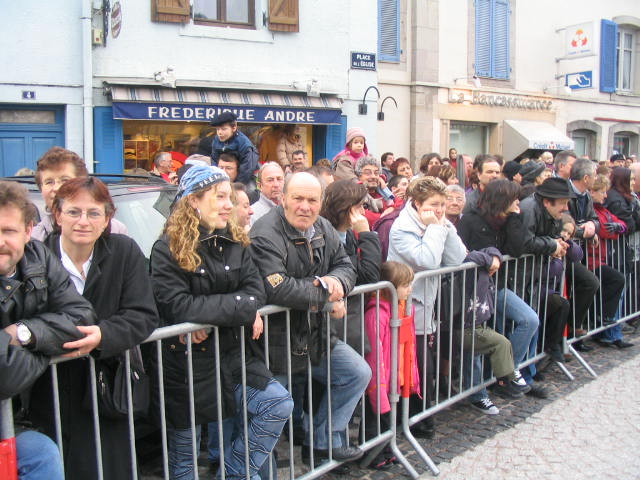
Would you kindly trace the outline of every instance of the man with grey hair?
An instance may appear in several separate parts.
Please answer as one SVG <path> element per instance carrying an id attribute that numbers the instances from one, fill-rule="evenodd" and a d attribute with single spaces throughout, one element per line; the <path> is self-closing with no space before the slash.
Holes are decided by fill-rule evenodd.
<path id="1" fill-rule="evenodd" d="M 383 214 L 392 212 L 393 208 L 394 195 L 388 188 L 383 177 L 380 176 L 381 170 L 381 165 L 379 160 L 370 156 L 363 156 L 356 161 L 355 172 L 359 182 L 367 188 L 368 194 L 365 200 L 365 216 L 369 223 L 371 229 L 373 225 Z"/>
<path id="2" fill-rule="evenodd" d="M 555 176 L 569 180 L 571 171 L 573 165 L 576 160 L 577 156 L 575 152 L 569 150 L 565 150 L 560 152 L 556 154 L 553 164 L 554 164 Z"/>
<path id="3" fill-rule="evenodd" d="M 266 162 L 259 170 L 257 179 L 260 192 L 259 199 L 251 205 L 253 212 L 251 219 L 252 226 L 256 221 L 267 213 L 273 208 L 281 204 L 283 196 L 283 192 L 285 179 L 284 172 L 279 164 L 275 162 Z"/>
<path id="4" fill-rule="evenodd" d="M 589 239 L 594 237 L 599 230 L 599 221 L 594 209 L 593 202 L 589 190 L 592 186 L 595 178 L 596 164 L 590 160 L 580 159 L 574 162 L 570 172 L 570 183 L 575 195 L 569 202 L 569 212 L 574 219 L 577 225 L 575 236 L 582 239 Z"/>

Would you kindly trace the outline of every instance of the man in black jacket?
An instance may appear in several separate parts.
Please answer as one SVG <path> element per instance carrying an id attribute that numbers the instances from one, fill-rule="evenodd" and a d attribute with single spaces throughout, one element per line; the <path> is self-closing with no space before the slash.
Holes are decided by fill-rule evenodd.
<path id="1" fill-rule="evenodd" d="M 0 400 L 5 400 L 19 394 L 26 398 L 25 392 L 47 368 L 50 357 L 64 353 L 63 343 L 79 339 L 85 336 L 75 327 L 79 325 L 92 325 L 95 321 L 95 315 L 90 304 L 77 293 L 59 260 L 40 242 L 29 242 L 36 214 L 35 206 L 29 201 L 26 189 L 15 182 L 0 182 Z M 49 439 L 33 432 L 24 432 L 17 436 L 18 468 L 22 479 L 31 474 L 40 478 L 62 478 L 61 462 L 56 448 Z"/>
<path id="2" fill-rule="evenodd" d="M 560 238 L 561 225 L 560 220 L 562 213 L 568 209 L 568 204 L 574 196 L 571 185 L 565 179 L 554 177 L 545 180 L 536 190 L 535 194 L 522 201 L 520 205 L 524 230 L 524 245 L 525 253 L 562 257 L 566 255 L 568 244 Z M 571 285 L 568 290 L 572 295 L 569 318 L 576 334 L 584 333 L 583 328 L 587 314 L 599 285 L 597 277 L 581 263 L 575 262 L 567 269 Z M 581 351 L 587 351 L 593 348 L 577 342 L 574 346 Z"/>
<path id="3" fill-rule="evenodd" d="M 592 239 L 599 230 L 600 227 L 598 217 L 594 210 L 593 201 L 589 192 L 595 178 L 596 163 L 583 158 L 575 161 L 571 169 L 570 180 L 574 195 L 569 201 L 569 210 L 577 225 L 575 236 L 580 239 Z"/>
<path id="4" fill-rule="evenodd" d="M 335 230 L 327 220 L 319 216 L 322 200 L 322 186 L 312 174 L 301 172 L 290 176 L 285 185 L 283 205 L 276 207 L 255 223 L 251 230 L 251 253 L 263 279 L 268 303 L 290 307 L 290 339 L 287 339 L 287 322 L 283 314 L 270 316 L 267 332 L 269 341 L 270 367 L 275 374 L 287 374 L 287 360 L 291 360 L 291 374 L 303 372 L 310 357 L 314 379 L 324 384 L 331 383 L 332 424 L 328 424 L 328 399 L 325 393 L 313 418 L 315 458 L 316 462 L 327 456 L 329 447 L 335 460 L 355 460 L 363 454 L 359 448 L 347 445 L 344 433 L 355 408 L 371 377 L 371 371 L 364 359 L 332 333 L 327 318 L 341 318 L 345 316 L 344 296 L 353 288 L 356 280 L 356 273 Z M 328 356 L 327 341 L 332 347 Z"/>

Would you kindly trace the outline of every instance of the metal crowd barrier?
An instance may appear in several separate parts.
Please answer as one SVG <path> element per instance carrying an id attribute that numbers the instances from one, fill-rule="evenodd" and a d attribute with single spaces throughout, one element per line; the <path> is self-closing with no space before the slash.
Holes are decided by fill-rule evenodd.
<path id="1" fill-rule="evenodd" d="M 435 464 L 411 432 L 410 428 L 436 413 L 461 401 L 496 381 L 482 357 L 481 378 L 475 378 L 474 370 L 466 371 L 465 364 L 472 364 L 476 356 L 474 341 L 468 351 L 463 348 L 459 333 L 464 327 L 464 315 L 454 312 L 457 302 L 464 312 L 468 300 L 466 292 L 471 290 L 475 298 L 480 267 L 473 263 L 417 273 L 414 283 L 414 292 L 427 288 L 427 281 L 436 282 L 437 294 L 433 301 L 434 329 L 431 337 L 425 335 L 415 347 L 422 352 L 421 377 L 420 381 L 423 397 L 419 411 L 410 412 L 408 388 L 402 391 L 402 420 L 403 432 L 410 444 L 434 475 L 439 473 Z M 371 414 L 365 406 L 366 392 L 354 416 L 361 419 L 351 424 L 344 436 L 349 441 L 355 440 L 366 453 L 360 465 L 365 466 L 387 446 L 413 479 L 419 476 L 397 444 L 400 387 L 398 379 L 398 349 L 402 312 L 398 311 L 397 292 L 390 282 L 357 286 L 346 300 L 349 315 L 337 333 L 361 355 L 366 354 L 368 342 L 378 342 L 380 338 L 380 298 L 375 302 L 377 326 L 375 339 L 367 339 L 364 322 L 365 306 L 369 297 L 387 289 L 392 307 L 390 326 L 391 346 L 390 410 L 386 426 L 379 411 Z M 568 330 L 573 333 L 565 341 L 565 348 L 579 359 L 591 374 L 596 374 L 572 346 L 576 342 L 595 335 L 638 316 L 638 259 L 632 255 L 624 238 L 607 242 L 606 262 L 619 270 L 625 281 L 625 287 L 618 303 L 615 318 L 605 318 L 603 314 L 604 299 L 600 288 L 595 294 L 581 335 L 573 335 L 576 331 L 575 304 L 591 299 L 576 298 L 571 283 L 566 289 L 573 306 L 574 316 L 568 320 Z M 261 474 L 273 479 L 283 474 L 292 480 L 309 480 L 318 477 L 341 465 L 334 459 L 320 463 L 313 458 L 313 442 L 314 388 L 310 361 L 307 357 L 304 387 L 308 401 L 305 417 L 310 443 L 310 466 L 302 469 L 294 443 L 294 419 L 292 414 L 285 429 L 288 433 L 288 441 L 283 434 L 275 449 L 282 458 L 267 460 Z M 545 308 L 547 296 L 542 292 L 554 290 L 564 293 L 564 281 L 557 285 L 544 284 L 549 276 L 549 259 L 528 255 L 516 259 L 505 256 L 499 272 L 493 276 L 495 284 L 499 276 L 512 291 L 538 312 Z M 163 351 L 162 340 L 196 331 L 209 326 L 200 324 L 184 323 L 158 328 L 144 343 L 152 343 L 158 371 L 148 373 L 158 377 L 159 419 L 163 477 L 169 479 L 167 428 L 163 375 Z M 260 310 L 264 321 L 265 358 L 269 361 L 269 324 L 273 316 L 284 313 L 287 338 L 286 376 L 280 378 L 293 397 L 296 378 L 292 377 L 290 336 L 291 320 L 289 309 L 270 305 Z M 190 394 L 189 408 L 194 476 L 198 478 L 197 461 L 201 446 L 197 443 L 192 360 L 194 347 L 190 335 L 186 335 L 187 381 Z M 132 413 L 131 385 L 129 381 L 127 391 L 131 478 L 137 479 L 139 474 L 135 435 L 137 420 Z M 95 375 L 91 375 L 91 393 L 99 479 L 103 479 L 100 434 L 101 422 L 108 421 L 99 417 Z M 67 359 L 55 358 L 51 363 L 57 443 L 63 455 L 62 430 L 57 375 L 57 364 Z M 0 439 L 13 439 L 11 399 L 0 402 Z M 214 337 L 216 390 L 218 398 L 222 397 L 218 327 L 210 326 Z M 545 323 L 541 318 L 539 335 L 543 335 L 535 350 L 517 368 L 522 368 L 545 357 L 544 330 Z M 238 414 L 244 434 L 247 463 L 249 450 L 247 430 L 246 388 L 243 388 L 243 408 Z M 223 416 L 221 402 L 218 402 L 218 440 L 222 467 L 225 447 L 222 425 Z M 377 406 L 381 396 L 380 373 L 382 365 L 381 352 L 377 350 L 376 360 Z M 587 256 L 603 260 L 604 251 L 585 248 L 584 266 L 589 266 Z M 326 346 L 330 348 L 330 331 L 335 321 L 324 315 Z M 355 321 L 360 334 L 355 341 L 349 338 L 349 323 Z M 497 287 L 494 293 L 493 327 L 497 324 Z M 368 436 L 364 426 L 374 424 L 375 433 Z M 88 356 L 88 361 L 93 374 L 96 365 L 93 358 Z M 505 324 L 501 329 L 508 337 L 511 326 Z M 331 405 L 331 385 L 327 382 L 327 394 Z M 246 386 L 246 370 L 243 361 L 242 378 Z M 416 317 L 416 322 L 425 324 L 429 319 Z M 245 356 L 245 343 L 242 335 L 241 352 Z M 603 285 L 602 272 L 596 272 L 599 282 Z M 331 377 L 331 363 L 328 359 L 328 376 Z M 562 365 L 558 364 L 571 379 L 571 374 Z M 331 408 L 328 409 L 328 423 L 331 424 Z M 225 470 L 221 467 L 221 479 L 225 479 Z M 130 359 L 127 351 L 126 360 L 128 366 Z M 329 434 L 329 452 L 332 440 Z"/>

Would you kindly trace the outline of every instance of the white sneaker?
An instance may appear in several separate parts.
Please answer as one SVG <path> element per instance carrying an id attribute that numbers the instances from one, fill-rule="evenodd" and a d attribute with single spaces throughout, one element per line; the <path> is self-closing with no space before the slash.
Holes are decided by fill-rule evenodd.
<path id="1" fill-rule="evenodd" d="M 488 415 L 495 415 L 499 414 L 499 409 L 492 402 L 488 397 L 486 397 L 476 402 L 472 402 L 471 405 L 472 407 L 481 412 Z"/>
<path id="2" fill-rule="evenodd" d="M 515 379 L 511 381 L 512 385 L 519 389 L 524 393 L 528 393 L 531 389 L 531 388 L 526 382 L 519 371 L 518 369 L 514 370 Z"/>

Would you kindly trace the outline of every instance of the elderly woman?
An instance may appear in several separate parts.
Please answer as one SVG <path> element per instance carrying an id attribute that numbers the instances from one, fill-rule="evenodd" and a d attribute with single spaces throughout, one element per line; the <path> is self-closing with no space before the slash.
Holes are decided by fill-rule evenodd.
<path id="1" fill-rule="evenodd" d="M 458 265 L 462 263 L 467 253 L 466 247 L 458 236 L 455 227 L 445 218 L 445 206 L 447 194 L 446 185 L 439 179 L 431 177 L 423 177 L 412 181 L 407 192 L 408 202 L 390 229 L 388 259 L 407 264 L 417 273 L 442 267 Z M 422 375 L 426 367 L 428 382 L 421 387 L 428 407 L 432 393 L 431 380 L 434 363 L 432 347 L 436 330 L 436 324 L 434 318 L 434 306 L 438 289 L 439 278 L 435 276 L 414 283 L 413 299 L 416 309 L 415 322 L 417 342 L 417 352 Z M 422 436 L 433 436 L 434 428 L 430 417 L 414 427 L 414 434 Z M 414 413 L 422 410 L 422 401 L 418 406 L 415 402 L 412 407 Z"/>
<path id="2" fill-rule="evenodd" d="M 77 327 L 85 335 L 82 339 L 63 345 L 71 351 L 67 356 L 92 355 L 103 369 L 111 368 L 115 371 L 119 356 L 145 339 L 157 326 L 157 315 L 143 254 L 137 244 L 127 236 L 110 233 L 110 223 L 116 209 L 107 188 L 100 180 L 92 177 L 78 177 L 66 181 L 58 190 L 51 206 L 56 229 L 47 239 L 46 243 L 61 260 L 78 292 L 92 304 L 98 319 L 96 325 Z M 58 377 L 66 478 L 81 479 L 97 478 L 97 464 L 92 411 L 83 407 L 89 388 L 89 362 L 85 359 L 77 359 L 58 365 Z M 117 419 L 103 417 L 100 426 L 104 479 L 119 479 L 130 478 L 132 473 L 129 449 L 129 433 L 127 416 Z M 50 437 L 55 438 L 51 401 L 50 383 L 46 375 L 34 388 L 31 405 L 32 418 Z"/>
<path id="3" fill-rule="evenodd" d="M 166 224 L 164 234 L 154 245 L 151 256 L 152 285 L 162 324 L 171 325 L 186 321 L 218 326 L 219 344 L 214 343 L 214 336 L 207 327 L 192 333 L 193 352 L 192 357 L 196 435 L 199 440 L 201 424 L 216 421 L 218 401 L 226 417 L 232 417 L 240 410 L 243 396 L 242 367 L 246 368 L 246 406 L 248 417 L 249 465 L 245 465 L 244 428 L 239 428 L 239 434 L 225 450 L 224 463 L 226 478 L 259 478 L 257 473 L 274 447 L 293 406 L 290 395 L 274 378 L 261 359 L 261 354 L 255 341 L 263 332 L 263 324 L 257 310 L 266 301 L 261 277 L 247 250 L 249 240 L 244 230 L 237 225 L 232 214 L 232 188 L 225 172 L 216 167 L 193 166 L 181 179 L 175 207 Z M 193 479 L 196 464 L 192 455 L 189 386 L 187 380 L 188 363 L 184 335 L 163 341 L 163 363 L 169 450 L 170 478 Z M 216 397 L 216 368 L 220 369 L 222 399 Z M 245 326 L 245 358 L 241 353 L 241 329 Z M 216 364 L 216 350 L 219 354 L 220 363 Z"/>

